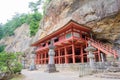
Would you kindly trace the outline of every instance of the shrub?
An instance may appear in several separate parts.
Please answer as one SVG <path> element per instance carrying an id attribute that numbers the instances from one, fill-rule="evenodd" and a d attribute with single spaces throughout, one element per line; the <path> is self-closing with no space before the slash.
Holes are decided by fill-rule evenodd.
<path id="1" fill-rule="evenodd" d="M 12 69 L 14 73 L 20 73 L 22 69 L 22 64 L 21 63 L 15 62 L 13 68 Z"/>

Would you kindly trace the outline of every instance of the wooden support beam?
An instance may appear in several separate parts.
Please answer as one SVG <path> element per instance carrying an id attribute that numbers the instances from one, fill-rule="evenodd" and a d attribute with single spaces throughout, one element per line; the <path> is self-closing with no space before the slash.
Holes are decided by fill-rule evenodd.
<path id="1" fill-rule="evenodd" d="M 38 57 L 37 56 L 38 52 L 36 55 L 35 62 L 37 65 L 37 59 Z"/>
<path id="2" fill-rule="evenodd" d="M 67 56 L 67 51 L 66 47 L 64 47 L 65 55 L 65 63 L 68 63 Z"/>
<path id="3" fill-rule="evenodd" d="M 41 52 L 41 64 L 43 64 L 43 54 Z"/>
<path id="4" fill-rule="evenodd" d="M 45 65 L 47 61 L 46 62 L 47 55 L 46 57 L 47 53 L 45 50 L 45 59 L 44 57 L 45 61 Z"/>
<path id="5" fill-rule="evenodd" d="M 99 63 L 101 61 L 100 52 L 99 48 L 98 50 L 98 57 Z"/>
<path id="6" fill-rule="evenodd" d="M 75 47 L 73 43 L 72 45 L 72 55 L 73 63 L 75 63 Z"/>
<path id="7" fill-rule="evenodd" d="M 40 64 L 40 54 L 38 52 L 38 64 Z"/>
<path id="8" fill-rule="evenodd" d="M 60 49 L 58 49 L 58 64 L 60 64 Z"/>
<path id="9" fill-rule="evenodd" d="M 39 64 L 38 61 L 39 61 L 38 54 L 37 52 L 37 64 Z"/>
<path id="10" fill-rule="evenodd" d="M 118 58 L 117 57 L 117 53 L 114 49 L 113 51 L 114 59 Z"/>
<path id="11" fill-rule="evenodd" d="M 43 57 L 42 59 L 42 54 L 40 54 L 40 62 L 42 65 L 42 61 Z"/>
<path id="12" fill-rule="evenodd" d="M 80 49 L 81 55 L 81 63 L 84 63 L 84 59 L 83 52 L 83 48 L 82 44 L 80 48 L 81 50 Z"/>

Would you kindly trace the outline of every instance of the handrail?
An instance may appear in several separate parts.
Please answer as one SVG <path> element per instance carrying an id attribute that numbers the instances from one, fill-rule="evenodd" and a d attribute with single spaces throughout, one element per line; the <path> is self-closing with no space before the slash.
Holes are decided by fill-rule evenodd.
<path id="1" fill-rule="evenodd" d="M 100 49 L 106 53 L 106 52 L 111 54 L 115 56 L 113 57 L 116 58 L 118 56 L 117 51 L 118 50 L 112 49 L 113 48 L 109 45 L 106 45 L 101 42 L 93 40 L 93 39 L 86 37 L 86 41 L 91 41 L 92 42 L 92 46 L 96 47 Z"/>

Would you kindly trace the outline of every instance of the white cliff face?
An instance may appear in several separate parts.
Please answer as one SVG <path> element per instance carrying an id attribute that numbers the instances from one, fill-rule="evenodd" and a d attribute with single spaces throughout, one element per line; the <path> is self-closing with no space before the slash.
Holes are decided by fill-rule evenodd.
<path id="1" fill-rule="evenodd" d="M 6 39 L 7 46 L 5 49 L 6 51 L 11 52 L 23 52 L 27 49 L 29 48 L 31 39 L 30 36 L 29 32 L 30 34 L 29 27 L 27 24 L 23 24 L 22 26 L 18 28 L 14 31 L 15 35 L 14 35 L 8 38 L 11 38 L 7 40 Z M 8 40 L 10 42 L 7 43 Z"/>
<path id="2" fill-rule="evenodd" d="M 46 13 L 43 20 L 41 21 L 40 26 L 40 27 L 46 31 L 47 32 L 41 32 L 41 28 L 38 32 L 38 33 L 35 38 L 36 38 L 37 41 L 40 37 L 44 37 L 46 35 L 51 33 L 51 32 L 55 31 L 55 29 L 64 26 L 61 24 L 64 24 L 68 21 L 71 19 L 72 19 L 77 22 L 81 24 L 83 24 L 93 29 L 93 32 L 98 33 L 102 33 L 103 31 L 103 29 L 99 29 L 100 25 L 96 24 L 102 20 L 104 18 L 115 15 L 116 14 L 120 11 L 120 0 L 55 0 L 57 1 L 52 0 L 48 6 Z M 103 28 L 105 29 L 108 27 Z M 65 19 L 70 19 L 68 20 Z"/>

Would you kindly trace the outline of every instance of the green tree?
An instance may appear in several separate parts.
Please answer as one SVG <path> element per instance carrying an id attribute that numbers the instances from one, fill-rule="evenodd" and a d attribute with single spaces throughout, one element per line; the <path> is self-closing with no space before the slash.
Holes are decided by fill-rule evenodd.
<path id="1" fill-rule="evenodd" d="M 3 28 L 1 23 L 0 25 L 0 39 L 2 39 L 3 35 Z"/>
<path id="2" fill-rule="evenodd" d="M 26 22 L 27 14 L 20 14 L 16 13 L 10 21 L 9 19 L 5 25 L 3 25 L 4 36 L 3 34 L 4 38 L 6 36 L 10 36 L 14 35 L 14 30 L 18 27 L 22 25 L 22 24 Z"/>
<path id="3" fill-rule="evenodd" d="M 35 35 L 38 30 L 39 26 L 39 23 L 42 18 L 42 17 L 41 13 L 37 12 L 34 13 L 29 15 L 29 16 L 26 22 L 30 25 L 30 35 L 33 36 Z"/>
<path id="4" fill-rule="evenodd" d="M 29 5 L 29 9 L 30 7 L 31 11 L 36 12 L 38 12 L 38 9 L 40 8 L 38 8 L 41 3 L 41 0 L 36 1 L 38 2 L 30 2 Z"/>
<path id="5" fill-rule="evenodd" d="M 20 63 L 17 62 L 17 57 L 15 53 L 13 53 L 1 52 L 0 55 L 0 71 L 5 72 L 9 72 L 11 74 L 15 73 L 19 71 L 21 71 L 22 67 Z M 15 69 L 19 68 L 19 70 L 17 70 Z M 20 65 L 18 66 L 15 65 Z"/>
<path id="6" fill-rule="evenodd" d="M 39 26 L 39 23 L 42 18 L 43 15 L 42 14 L 38 12 L 39 5 L 41 5 L 42 1 L 43 0 L 39 0 L 36 2 L 31 2 L 29 3 L 29 7 L 33 13 L 29 14 L 22 14 L 16 13 L 11 20 L 8 20 L 6 24 L 2 25 L 0 25 L 0 39 L 4 37 L 10 36 L 14 35 L 14 30 L 18 27 L 25 23 L 26 23 L 31 26 L 30 27 L 29 30 L 30 28 L 30 35 L 33 36 L 35 35 L 38 30 Z"/>
<path id="7" fill-rule="evenodd" d="M 29 14 L 29 15 L 26 22 L 30 25 L 30 35 L 33 36 L 35 35 L 38 30 L 39 26 L 39 23 L 42 18 L 42 14 L 38 12 L 38 8 L 41 3 L 41 0 L 36 1 L 38 2 L 30 2 L 29 4 L 29 8 L 32 9 L 30 10 L 34 12 L 31 14 Z"/>
<path id="8" fill-rule="evenodd" d="M 5 45 L 0 45 L 0 52 L 4 51 L 5 47 Z"/>

